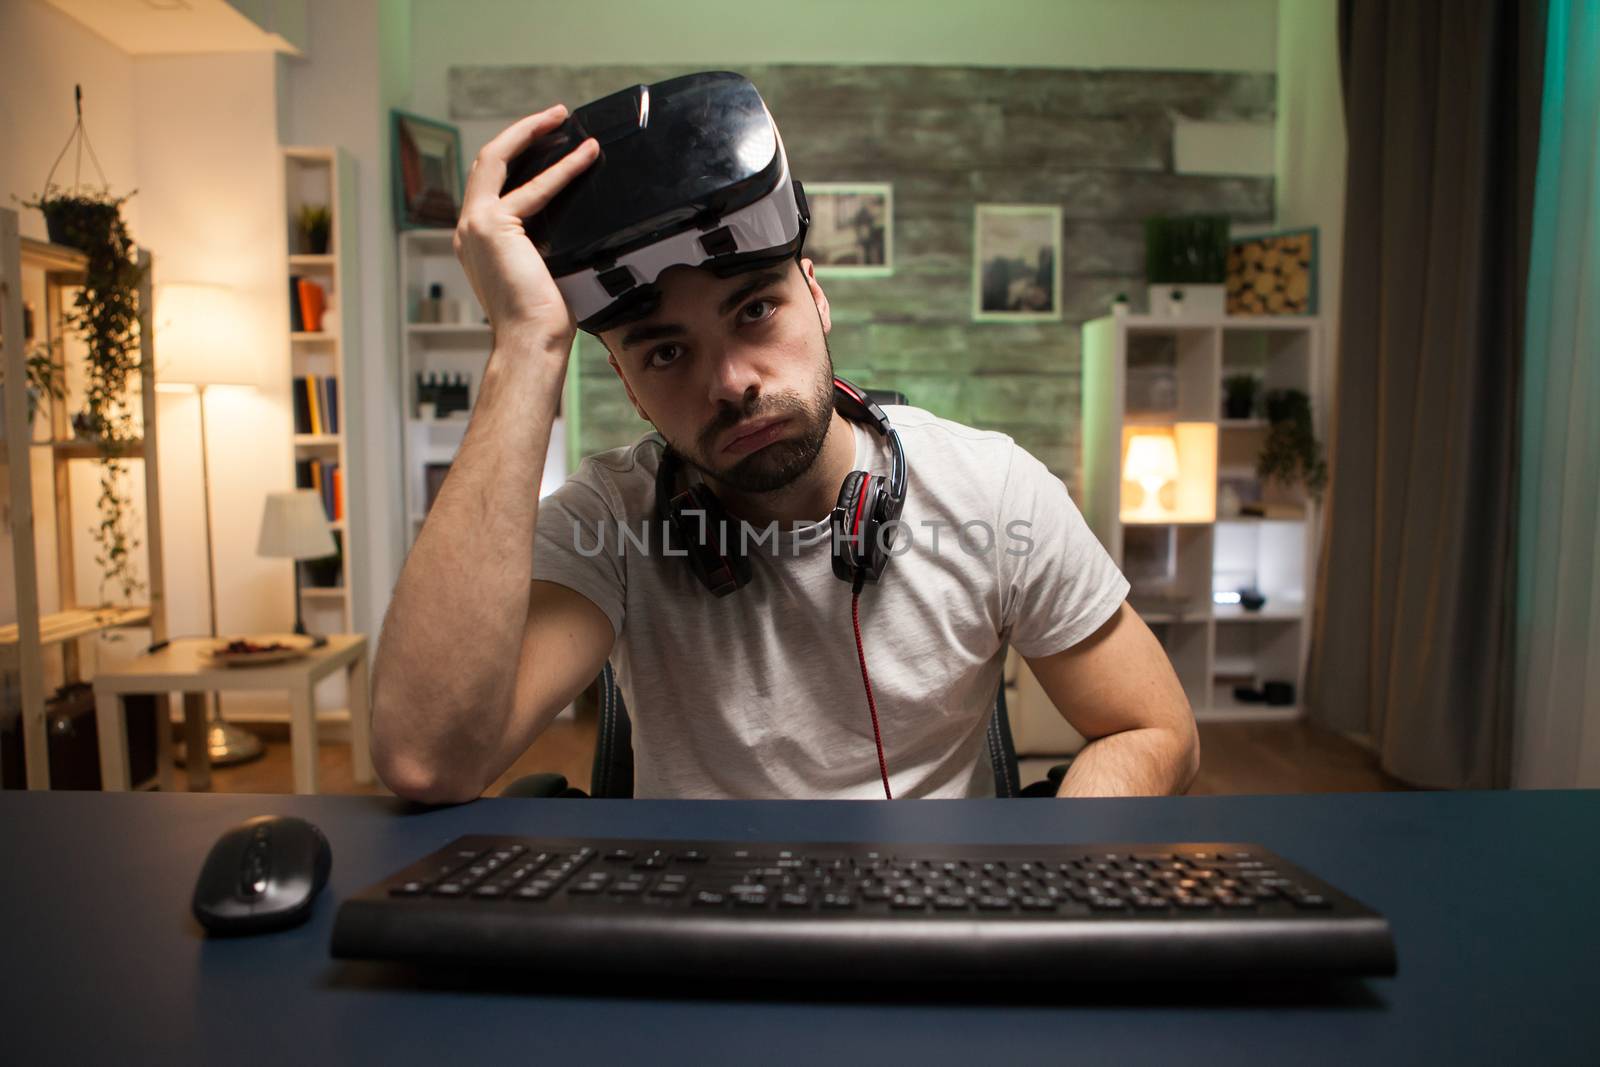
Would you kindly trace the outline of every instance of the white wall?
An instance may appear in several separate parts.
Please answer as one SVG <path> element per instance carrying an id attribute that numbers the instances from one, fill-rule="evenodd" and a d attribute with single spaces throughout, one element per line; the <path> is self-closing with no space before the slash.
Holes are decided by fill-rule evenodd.
<path id="1" fill-rule="evenodd" d="M 143 56 L 135 60 L 136 133 L 143 215 L 139 237 L 156 251 L 157 317 L 163 282 L 200 282 L 220 286 L 234 324 L 215 340 L 209 359 L 245 373 L 260 384 L 253 390 L 214 386 L 206 396 L 219 632 L 282 631 L 293 621 L 291 572 L 288 562 L 262 559 L 255 552 L 265 494 L 292 486 L 289 383 L 282 177 L 276 138 L 273 56 L 269 53 Z M 162 393 L 159 404 L 170 628 L 174 634 L 204 632 L 206 625 L 203 522 L 198 464 L 198 409 L 194 395 Z M 158 323 L 158 383 L 163 369 Z"/>
<path id="2" fill-rule="evenodd" d="M 1324 353 L 1316 393 L 1319 398 L 1318 423 L 1327 439 L 1332 427 L 1331 416 L 1339 338 L 1346 145 L 1337 34 L 1337 0 L 1282 0 L 1278 21 L 1277 134 L 1277 220 L 1279 227 L 1319 226 L 1319 311 L 1325 330 Z"/>

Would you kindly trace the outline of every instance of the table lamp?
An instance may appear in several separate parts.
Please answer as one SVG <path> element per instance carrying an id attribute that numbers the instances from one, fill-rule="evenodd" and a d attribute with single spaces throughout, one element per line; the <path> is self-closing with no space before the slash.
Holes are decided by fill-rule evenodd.
<path id="1" fill-rule="evenodd" d="M 287 558 L 295 561 L 295 634 L 307 634 L 302 613 L 298 561 L 321 558 L 335 554 L 337 549 L 320 495 L 310 488 L 268 494 L 262 520 L 257 551 L 260 556 L 271 558 Z"/>
<path id="2" fill-rule="evenodd" d="M 244 317 L 230 286 L 206 282 L 173 282 L 160 285 L 157 291 L 157 388 L 164 391 L 174 387 L 195 389 L 198 404 L 210 637 L 218 636 L 206 411 L 206 390 L 213 386 L 258 387 L 259 369 L 231 354 L 249 350 L 240 343 Z M 222 720 L 220 695 L 212 693 L 208 741 L 211 762 L 223 766 L 259 757 L 263 750 L 259 738 Z"/>
<path id="3" fill-rule="evenodd" d="M 1170 432 L 1136 432 L 1130 439 L 1124 465 L 1124 479 L 1138 483 L 1144 491 L 1142 504 L 1136 515 L 1140 518 L 1162 519 L 1169 513 L 1161 506 L 1159 495 L 1162 488 L 1178 479 L 1180 471 L 1175 440 Z"/>

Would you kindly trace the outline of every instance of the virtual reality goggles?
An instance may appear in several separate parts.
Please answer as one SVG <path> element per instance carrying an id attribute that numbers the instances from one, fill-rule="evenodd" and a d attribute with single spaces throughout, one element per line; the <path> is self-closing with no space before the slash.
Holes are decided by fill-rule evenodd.
<path id="1" fill-rule="evenodd" d="M 599 157 L 524 225 L 581 328 L 593 334 L 650 313 L 659 304 L 658 276 L 672 266 L 695 266 L 726 277 L 799 257 L 810 217 L 800 182 L 792 180 L 779 131 L 753 83 L 735 72 L 707 72 L 638 85 L 577 108 L 557 130 L 540 138 L 511 161 L 502 194 L 527 183 L 592 135 L 600 144 Z"/>

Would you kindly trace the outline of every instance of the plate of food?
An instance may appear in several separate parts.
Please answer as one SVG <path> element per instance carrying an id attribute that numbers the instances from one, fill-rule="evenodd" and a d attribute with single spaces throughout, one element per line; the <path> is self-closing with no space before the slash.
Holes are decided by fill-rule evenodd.
<path id="1" fill-rule="evenodd" d="M 283 662 L 305 656 L 314 646 L 314 640 L 310 635 L 296 634 L 271 634 L 222 639 L 202 652 L 214 664 L 229 666 L 253 666 Z"/>

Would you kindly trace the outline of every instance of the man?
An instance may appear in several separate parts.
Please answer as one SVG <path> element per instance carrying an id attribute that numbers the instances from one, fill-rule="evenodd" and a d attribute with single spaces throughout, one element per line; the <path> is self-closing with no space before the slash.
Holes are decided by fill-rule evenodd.
<path id="1" fill-rule="evenodd" d="M 455 249 L 494 328 L 494 345 L 466 438 L 399 578 L 377 652 L 373 699 L 374 757 L 383 780 L 400 795 L 428 802 L 465 802 L 491 784 L 611 659 L 632 715 L 639 796 L 853 798 L 994 795 L 983 742 L 1008 642 L 1021 653 L 1062 715 L 1089 740 L 1062 783 L 1061 796 L 1180 793 L 1196 773 L 1198 748 L 1191 710 L 1159 644 L 1125 602 L 1127 584 L 1087 529 L 1060 481 L 1004 435 L 963 427 L 908 406 L 887 409 L 908 467 L 903 513 L 880 581 L 855 590 L 835 577 L 827 521 L 850 471 L 887 472 L 891 458 L 886 438 L 842 416 L 834 403 L 828 300 L 803 254 L 724 277 L 696 266 L 672 266 L 655 281 L 660 298 L 642 314 L 597 330 L 630 403 L 657 431 L 633 446 L 589 458 L 557 493 L 541 502 L 536 495 L 577 319 L 522 225 L 596 160 L 599 146 L 590 138 L 526 183 L 503 192 L 509 162 L 566 119 L 560 105 L 517 122 L 487 144 L 472 164 Z M 656 519 L 656 475 L 668 446 L 681 460 L 684 481 L 705 486 L 754 539 L 749 583 L 717 597 L 649 529 Z"/>

